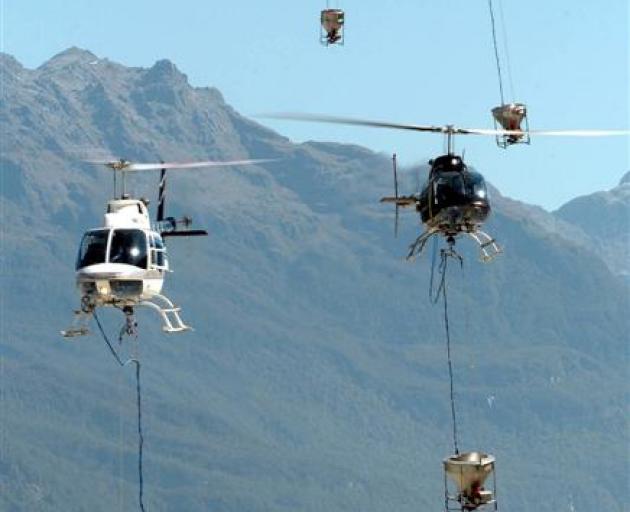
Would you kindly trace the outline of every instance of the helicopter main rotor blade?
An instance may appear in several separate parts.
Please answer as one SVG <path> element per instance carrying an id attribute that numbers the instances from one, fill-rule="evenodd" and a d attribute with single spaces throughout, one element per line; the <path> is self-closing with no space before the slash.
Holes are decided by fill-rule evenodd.
<path id="1" fill-rule="evenodd" d="M 630 130 L 530 130 L 526 131 L 522 130 L 507 130 L 464 128 L 455 128 L 454 133 L 465 134 L 499 136 L 507 135 L 522 136 L 526 135 L 537 136 L 560 136 L 593 137 L 620 136 L 630 135 Z"/>
<path id="2" fill-rule="evenodd" d="M 124 167 L 126 171 L 139 171 L 165 169 L 190 169 L 208 167 L 233 166 L 246 165 L 250 165 L 274 161 L 276 159 L 247 159 L 243 160 L 223 161 L 209 161 L 187 162 L 144 163 L 131 163 L 128 167 Z"/>
<path id="3" fill-rule="evenodd" d="M 107 166 L 115 170 L 134 171 L 141 171 L 165 169 L 190 169 L 208 167 L 233 166 L 258 164 L 278 160 L 276 159 L 247 159 L 243 160 L 221 161 L 174 162 L 154 163 L 134 163 L 123 160 L 112 160 L 106 161 L 98 160 L 88 160 L 87 163 Z"/>
<path id="4" fill-rule="evenodd" d="M 449 127 L 404 124 L 381 121 L 370 120 L 314 114 L 296 113 L 272 113 L 257 116 L 257 117 L 273 119 L 282 119 L 298 121 L 308 121 L 333 124 L 338 124 L 384 128 L 425 132 L 442 133 L 448 133 Z"/>
<path id="5" fill-rule="evenodd" d="M 551 136 L 565 136 L 588 137 L 625 136 L 630 135 L 630 130 L 530 130 L 528 133 L 532 135 Z"/>
<path id="6" fill-rule="evenodd" d="M 630 130 L 531 130 L 527 131 L 521 130 L 508 130 L 465 128 L 460 128 L 452 125 L 438 126 L 405 124 L 371 120 L 315 114 L 299 113 L 272 113 L 258 116 L 263 118 L 326 123 L 383 128 L 436 133 L 470 135 L 507 136 L 523 136 L 528 135 L 539 136 L 567 136 L 590 137 L 619 136 L 630 135 Z"/>
<path id="7" fill-rule="evenodd" d="M 93 165 L 103 165 L 107 166 L 112 167 L 115 165 L 120 165 L 121 161 L 120 160 L 108 159 L 101 159 L 97 160 L 93 159 L 82 159 L 81 162 Z"/>

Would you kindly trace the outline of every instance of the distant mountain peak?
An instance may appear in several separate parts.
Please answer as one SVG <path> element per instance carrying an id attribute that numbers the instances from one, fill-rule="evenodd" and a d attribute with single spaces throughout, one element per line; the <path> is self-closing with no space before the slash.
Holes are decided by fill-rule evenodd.
<path id="1" fill-rule="evenodd" d="M 90 51 L 73 46 L 55 55 L 41 66 L 39 68 L 64 67 L 72 64 L 83 63 L 92 63 L 99 60 L 97 56 Z"/>
<path id="2" fill-rule="evenodd" d="M 145 79 L 153 81 L 167 81 L 173 83 L 173 82 L 188 83 L 187 75 L 181 72 L 174 63 L 167 59 L 162 59 L 155 62 L 153 66 L 146 71 Z"/>
<path id="3" fill-rule="evenodd" d="M 628 259 L 630 243 L 630 172 L 626 172 L 620 181 L 618 186 L 606 191 L 600 191 L 573 199 L 561 207 L 555 214 L 564 220 L 580 227 L 586 234 L 592 238 L 594 246 L 598 246 L 603 257 L 612 272 L 618 275 L 630 275 L 630 260 Z"/>
<path id="4" fill-rule="evenodd" d="M 16 58 L 11 55 L 6 53 L 0 52 L 0 68 L 5 72 L 11 71 L 16 72 L 20 71 L 24 69 L 20 62 Z"/>

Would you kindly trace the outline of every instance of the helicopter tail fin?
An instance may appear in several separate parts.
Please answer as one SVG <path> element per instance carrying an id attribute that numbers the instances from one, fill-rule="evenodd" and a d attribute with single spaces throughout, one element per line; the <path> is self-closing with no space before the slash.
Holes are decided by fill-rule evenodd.
<path id="1" fill-rule="evenodd" d="M 188 229 L 192 224 L 192 217 L 186 216 L 181 219 L 176 219 L 173 217 L 165 217 L 165 202 L 166 180 L 166 168 L 162 168 L 160 172 L 160 178 L 158 192 L 158 201 L 156 218 L 158 231 L 162 237 L 180 237 L 203 236 L 208 236 L 207 230 Z M 185 229 L 178 229 L 178 226 L 183 226 Z"/>
<path id="2" fill-rule="evenodd" d="M 160 178 L 158 192 L 158 197 L 157 214 L 156 219 L 158 223 L 164 220 L 165 197 L 166 179 L 166 169 L 162 168 L 160 172 Z"/>

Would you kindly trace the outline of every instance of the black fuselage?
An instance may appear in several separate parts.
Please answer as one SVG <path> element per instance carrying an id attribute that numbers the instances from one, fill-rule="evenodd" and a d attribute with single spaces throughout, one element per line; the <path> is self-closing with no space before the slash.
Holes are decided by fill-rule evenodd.
<path id="1" fill-rule="evenodd" d="M 429 176 L 420 193 L 416 207 L 421 216 L 423 222 L 429 229 L 438 230 L 449 237 L 462 232 L 474 232 L 486 219 L 490 212 L 485 181 L 481 174 L 469 170 L 460 157 L 455 155 L 443 155 L 431 161 L 431 168 Z"/>

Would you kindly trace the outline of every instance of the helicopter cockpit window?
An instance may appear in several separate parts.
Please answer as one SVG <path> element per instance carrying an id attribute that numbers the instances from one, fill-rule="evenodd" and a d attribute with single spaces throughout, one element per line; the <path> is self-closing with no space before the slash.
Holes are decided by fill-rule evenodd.
<path id="1" fill-rule="evenodd" d="M 113 234 L 110 247 L 109 258 L 109 263 L 121 263 L 131 265 L 142 268 L 147 268 L 147 238 L 144 231 L 137 229 L 116 229 Z"/>
<path id="2" fill-rule="evenodd" d="M 106 258 L 106 253 L 109 230 L 96 230 L 85 233 L 81 242 L 76 265 L 76 270 L 87 266 L 105 262 Z"/>
<path id="3" fill-rule="evenodd" d="M 438 177 L 435 183 L 435 199 L 436 203 L 446 206 L 457 205 L 466 194 L 463 178 L 460 173 L 445 173 Z"/>
<path id="4" fill-rule="evenodd" d="M 485 181 L 483 177 L 479 174 L 470 172 L 468 176 L 468 183 L 469 191 L 475 199 L 486 200 L 487 198 L 487 190 Z"/>

